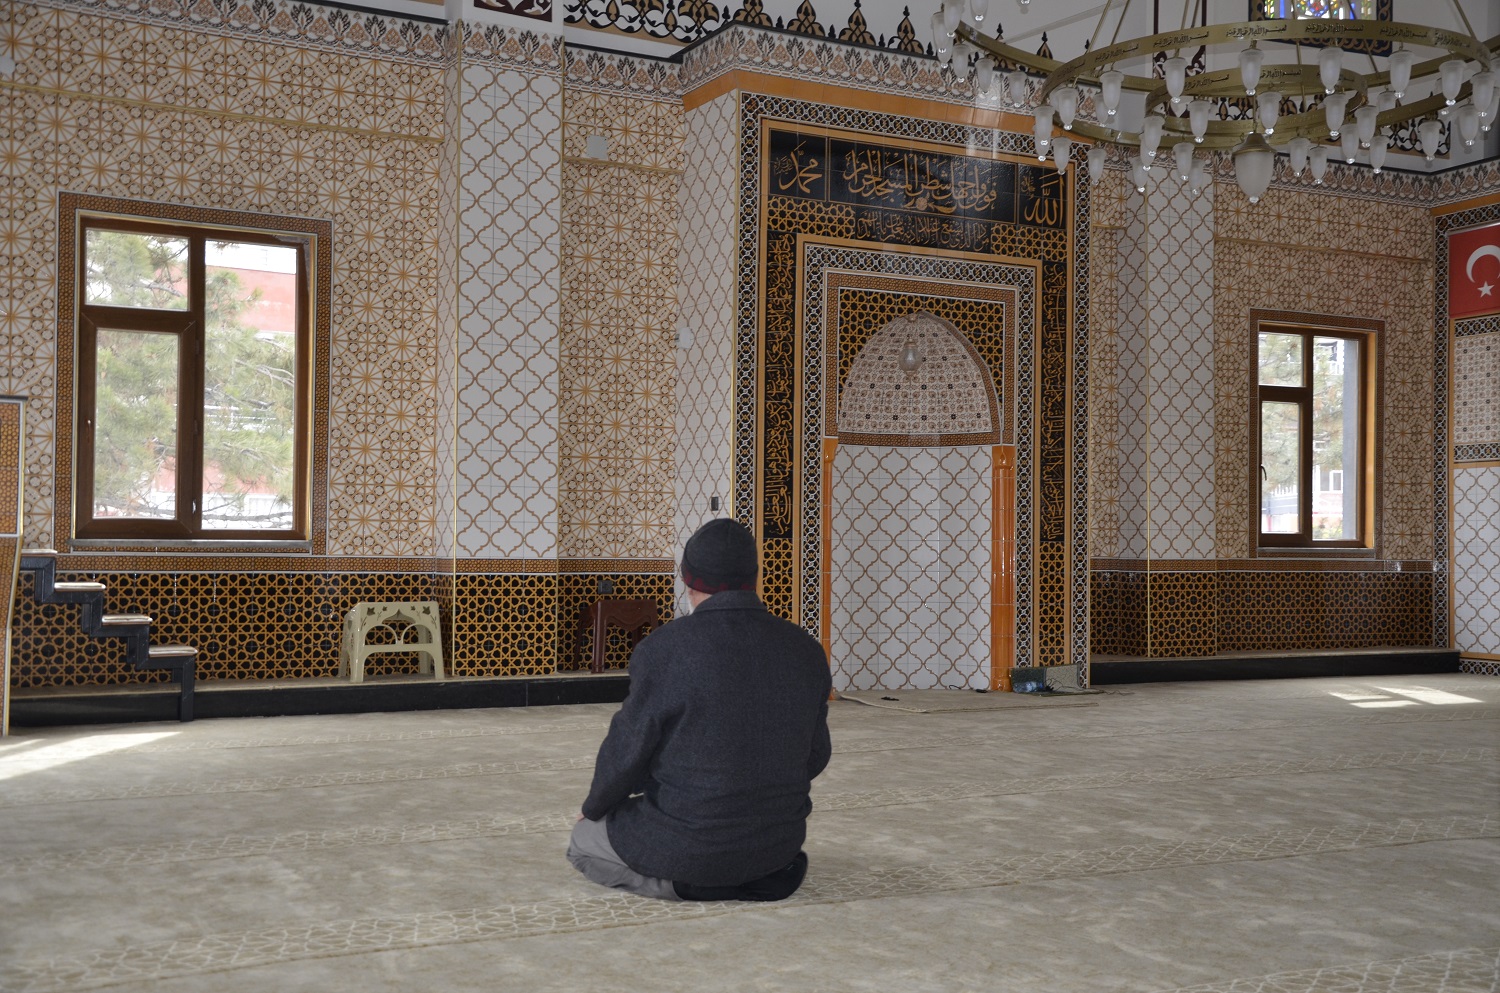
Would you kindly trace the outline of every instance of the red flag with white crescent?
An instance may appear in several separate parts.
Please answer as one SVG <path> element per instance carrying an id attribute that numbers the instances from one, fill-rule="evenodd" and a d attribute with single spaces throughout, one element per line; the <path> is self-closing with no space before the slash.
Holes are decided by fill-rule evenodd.
<path id="1" fill-rule="evenodd" d="M 1453 233 L 1449 236 L 1449 317 L 1453 319 L 1500 312 L 1500 223 Z"/>

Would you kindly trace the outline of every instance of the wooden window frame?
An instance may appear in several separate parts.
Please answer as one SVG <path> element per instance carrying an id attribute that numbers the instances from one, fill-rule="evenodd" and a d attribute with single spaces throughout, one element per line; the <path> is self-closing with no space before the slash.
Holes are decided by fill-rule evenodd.
<path id="1" fill-rule="evenodd" d="M 1252 536 L 1261 550 L 1373 549 L 1377 484 L 1375 431 L 1377 394 L 1376 371 L 1380 367 L 1375 354 L 1377 339 L 1372 331 L 1278 322 L 1257 323 L 1252 341 L 1252 436 L 1254 440 L 1251 469 L 1253 518 Z M 1335 338 L 1359 342 L 1358 381 L 1360 389 L 1356 435 L 1359 490 L 1356 503 L 1356 539 L 1315 539 L 1312 535 L 1314 493 L 1312 489 L 1313 403 L 1314 343 L 1317 338 Z M 1274 534 L 1262 531 L 1264 517 L 1262 503 L 1262 409 L 1265 402 L 1298 404 L 1301 425 L 1298 482 L 1298 532 Z M 1298 386 L 1272 386 L 1260 384 L 1259 363 L 1259 340 L 1262 333 L 1298 336 L 1302 343 L 1302 384 Z M 1350 483 L 1346 472 L 1342 480 L 1345 487 Z"/>
<path id="2" fill-rule="evenodd" d="M 307 541 L 310 533 L 310 458 L 313 421 L 311 411 L 313 367 L 311 288 L 315 253 L 310 238 L 304 235 L 255 228 L 152 220 L 81 212 L 76 232 L 77 366 L 74 536 L 79 539 L 182 541 Z M 289 529 L 206 529 L 202 527 L 203 479 L 206 245 L 210 240 L 297 248 L 294 481 L 293 524 Z M 170 334 L 178 339 L 178 397 L 199 397 L 196 408 L 179 401 L 177 408 L 176 517 L 171 519 L 94 518 L 93 505 L 97 334 L 100 328 Z M 189 245 L 189 307 L 183 311 L 87 304 L 87 234 L 91 229 L 187 238 Z"/>

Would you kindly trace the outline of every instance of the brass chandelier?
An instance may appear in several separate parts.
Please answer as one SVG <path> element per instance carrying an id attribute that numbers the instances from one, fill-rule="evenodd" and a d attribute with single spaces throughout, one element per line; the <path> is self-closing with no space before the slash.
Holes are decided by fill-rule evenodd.
<path id="1" fill-rule="evenodd" d="M 985 31 L 990 0 L 945 0 L 931 18 L 937 55 L 959 78 L 967 78 L 972 62 L 977 96 L 998 87 L 1001 101 L 1032 115 L 1038 159 L 1053 158 L 1063 171 L 1075 136 L 1093 141 L 1086 160 L 1093 180 L 1102 176 L 1109 144 L 1128 150 L 1133 183 L 1144 193 L 1147 174 L 1170 158 L 1173 175 L 1195 194 L 1210 181 L 1209 155 L 1229 151 L 1238 183 L 1253 204 L 1269 186 L 1278 149 L 1287 152 L 1294 176 L 1307 168 L 1320 184 L 1331 154 L 1354 164 L 1363 148 L 1375 173 L 1382 169 L 1394 133 L 1412 134 L 1429 163 L 1446 139 L 1472 146 L 1500 117 L 1500 36 L 1480 43 L 1457 0 L 1451 0 L 1467 33 L 1407 23 L 1354 19 L 1349 0 L 1337 4 L 1348 19 L 1270 19 L 1191 26 L 1186 3 L 1181 29 L 1118 41 L 1117 35 L 1132 0 L 1106 0 L 1086 54 L 1065 62 L 1026 52 Z M 1137 129 L 1118 125 L 1123 92 L 1144 93 L 1144 116 Z M 1094 48 L 1111 9 L 1119 12 L 1115 38 L 1103 47 Z M 1206 70 L 1207 53 L 1237 51 L 1233 67 Z M 1150 59 L 1153 76 L 1129 75 L 1116 66 Z M 1289 42 L 1286 61 L 1267 62 L 1268 42 Z M 1389 51 L 1384 71 L 1377 66 L 1370 51 Z M 1033 100 L 1027 76 L 1043 77 Z M 1094 120 L 1079 115 L 1092 96 Z M 1439 53 L 1420 62 L 1415 49 Z M 1367 57 L 1369 72 L 1353 68 Z"/>

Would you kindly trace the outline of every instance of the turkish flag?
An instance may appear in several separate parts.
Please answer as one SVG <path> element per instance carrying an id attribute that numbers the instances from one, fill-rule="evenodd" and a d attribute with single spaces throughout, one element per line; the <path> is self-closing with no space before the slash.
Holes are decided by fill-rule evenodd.
<path id="1" fill-rule="evenodd" d="M 1449 235 L 1449 318 L 1454 319 L 1500 312 L 1500 222 L 1477 228 L 1455 232 Z"/>

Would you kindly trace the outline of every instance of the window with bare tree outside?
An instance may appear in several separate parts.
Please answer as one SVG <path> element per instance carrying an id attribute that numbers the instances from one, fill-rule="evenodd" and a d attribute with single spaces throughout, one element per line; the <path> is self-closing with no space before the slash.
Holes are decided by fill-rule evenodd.
<path id="1" fill-rule="evenodd" d="M 1365 547 L 1369 530 L 1369 392 L 1367 387 L 1373 338 L 1367 334 L 1260 325 L 1257 360 L 1258 516 L 1259 544 L 1264 547 Z"/>
<path id="2" fill-rule="evenodd" d="M 213 539 L 301 539 L 307 531 L 309 257 L 306 240 L 274 233 L 82 216 L 78 243 L 78 314 L 77 537 L 84 538 Z"/>

